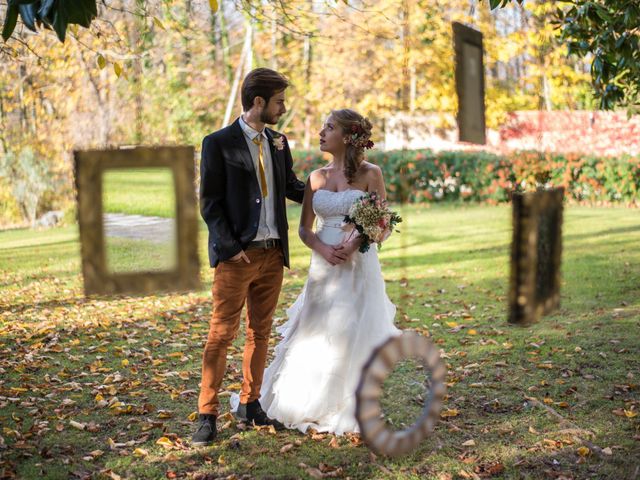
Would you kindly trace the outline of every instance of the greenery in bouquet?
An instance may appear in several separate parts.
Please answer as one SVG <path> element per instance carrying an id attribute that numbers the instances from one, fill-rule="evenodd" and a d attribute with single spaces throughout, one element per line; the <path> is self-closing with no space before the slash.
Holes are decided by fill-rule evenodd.
<path id="1" fill-rule="evenodd" d="M 351 228 L 353 235 L 353 230 L 357 230 L 363 240 L 358 250 L 362 253 L 368 252 L 371 243 L 376 243 L 379 250 L 382 244 L 394 230 L 394 228 L 398 223 L 402 222 L 402 218 L 396 212 L 389 209 L 387 201 L 380 197 L 375 191 L 367 193 L 354 202 L 344 219 L 345 225 L 345 229 Z"/>

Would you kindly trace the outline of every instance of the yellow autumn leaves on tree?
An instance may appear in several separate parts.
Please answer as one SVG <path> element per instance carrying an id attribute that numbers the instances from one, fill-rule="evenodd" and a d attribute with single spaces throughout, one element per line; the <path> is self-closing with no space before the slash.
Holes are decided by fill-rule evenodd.
<path id="1" fill-rule="evenodd" d="M 320 124 L 331 109 L 348 106 L 364 112 L 374 123 L 376 141 L 382 140 L 389 117 L 402 112 L 412 115 L 439 114 L 444 128 L 456 109 L 451 21 L 460 21 L 473 25 L 484 33 L 488 126 L 498 127 L 509 110 L 546 108 L 561 109 L 589 108 L 591 103 L 586 65 L 566 56 L 566 47 L 558 45 L 551 32 L 549 7 L 540 0 L 526 2 L 524 8 L 512 6 L 492 13 L 481 2 L 471 11 L 467 0 L 443 0 L 439 2 L 380 0 L 372 8 L 360 9 L 343 2 L 320 7 L 298 0 L 276 4 L 256 4 L 252 14 L 210 0 L 206 8 L 197 8 L 193 2 L 151 0 L 137 3 L 132 16 L 119 0 L 92 22 L 90 29 L 71 29 L 64 45 L 49 31 L 26 35 L 20 28 L 0 51 L 0 59 L 5 67 L 0 72 L 0 156 L 32 148 L 35 158 L 49 166 L 51 183 L 39 202 L 39 211 L 69 207 L 73 199 L 70 151 L 75 148 L 99 148 L 107 145 L 172 143 L 198 145 L 204 135 L 222 126 L 235 74 L 260 65 L 278 69 L 290 79 L 292 87 L 288 91 L 288 111 L 278 128 L 285 130 L 294 148 L 315 148 Z M 0 218 L 18 220 L 21 207 L 1 194 Z M 232 118 L 241 111 L 238 97 L 232 100 Z M 11 179 L 0 179 L 0 190 L 5 192 Z M 243 45 L 248 41 L 249 53 L 243 57 Z"/>

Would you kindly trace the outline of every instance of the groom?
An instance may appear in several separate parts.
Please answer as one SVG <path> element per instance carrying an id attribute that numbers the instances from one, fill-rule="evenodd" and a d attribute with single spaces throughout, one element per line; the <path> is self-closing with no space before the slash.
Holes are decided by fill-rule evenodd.
<path id="1" fill-rule="evenodd" d="M 218 392 L 225 374 L 227 349 L 238 333 L 242 307 L 247 302 L 246 337 L 242 364 L 243 380 L 237 418 L 243 421 L 283 428 L 280 423 L 267 417 L 258 402 L 262 382 L 272 321 L 283 279 L 283 266 L 289 267 L 288 230 L 284 197 L 302 203 L 305 184 L 297 179 L 292 170 L 292 156 L 285 137 L 264 126 L 276 124 L 285 111 L 285 92 L 289 82 L 278 72 L 262 67 L 250 72 L 244 80 L 241 91 L 241 97 L 244 113 L 231 125 L 205 137 L 202 145 L 200 199 L 201 213 L 209 229 L 208 251 L 211 267 L 215 268 L 212 292 L 213 309 L 208 336 L 203 355 L 201 388 L 198 402 L 199 427 L 192 437 L 192 445 L 211 445 L 216 436 L 216 420 L 220 407 Z"/>

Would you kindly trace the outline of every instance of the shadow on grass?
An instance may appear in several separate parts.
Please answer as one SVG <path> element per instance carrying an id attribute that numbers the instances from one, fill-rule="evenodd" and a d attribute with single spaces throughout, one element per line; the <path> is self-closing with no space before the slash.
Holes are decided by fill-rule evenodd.
<path id="1" fill-rule="evenodd" d="M 40 242 L 36 245 L 25 245 L 21 246 L 11 247 L 7 249 L 0 249 L 0 251 L 5 252 L 9 252 L 10 256 L 12 251 L 21 253 L 25 250 L 32 250 L 37 249 L 45 247 L 50 247 L 54 245 L 58 246 L 65 244 L 70 244 L 79 245 L 79 239 L 75 239 L 65 240 L 44 242 Z"/>
<path id="2" fill-rule="evenodd" d="M 72 277 L 79 274 L 79 252 L 80 246 L 77 239 L 62 239 L 62 240 L 8 248 L 0 249 L 0 263 L 5 270 L 17 273 L 21 278 L 20 283 L 23 288 L 33 282 L 47 278 L 54 278 L 59 279 Z M 10 278 L 0 280 L 0 286 L 4 287 L 13 286 L 15 281 Z M 42 262 L 43 252 L 46 252 L 46 263 Z M 68 265 L 78 268 L 63 268 Z M 38 261 L 34 259 L 41 257 Z"/>
<path id="3" fill-rule="evenodd" d="M 640 233 L 640 226 L 630 226 L 628 227 L 620 227 L 597 231 L 585 233 L 573 234 L 563 234 L 563 241 L 578 240 L 588 238 L 594 238 L 609 235 L 615 235 L 620 234 L 620 235 L 632 233 Z"/>
<path id="4" fill-rule="evenodd" d="M 470 250 L 446 251 L 430 254 L 396 257 L 385 257 L 380 260 L 383 265 L 383 274 L 386 269 L 394 269 L 402 267 L 432 267 L 439 266 L 443 264 L 451 264 L 463 261 L 479 260 L 490 261 L 499 258 L 503 258 L 505 262 L 508 262 L 509 251 L 506 246 L 487 247 Z"/>
<path id="5" fill-rule="evenodd" d="M 20 287 L 23 289 L 30 286 L 31 284 L 47 280 L 59 280 L 63 283 L 68 282 L 72 282 L 75 276 L 81 282 L 81 275 L 78 267 L 78 270 L 72 269 L 53 269 L 41 270 L 40 273 L 30 273 L 27 275 L 20 277 Z M 10 280 L 0 283 L 0 287 L 11 287 L 16 285 L 15 282 Z"/>
<path id="6" fill-rule="evenodd" d="M 633 238 L 638 228 L 615 227 L 594 233 L 565 236 L 563 307 L 531 327 L 511 327 L 505 322 L 509 248 L 502 238 L 479 236 L 477 242 L 453 235 L 433 240 L 434 248 L 452 248 L 451 252 L 441 251 L 401 258 L 383 258 L 384 272 L 395 279 L 388 282 L 388 293 L 412 317 L 421 318 L 415 324 L 397 317 L 402 326 L 425 326 L 447 355 L 450 385 L 447 408 L 459 410 L 457 415 L 439 424 L 435 433 L 410 455 L 399 459 L 373 458 L 367 448 L 341 441 L 341 449 L 329 446 L 330 436 L 317 441 L 296 433 L 241 432 L 233 426 L 221 431 L 218 443 L 206 450 L 164 450 L 154 442 L 172 431 L 187 442 L 196 425 L 185 419 L 195 409 L 201 354 L 211 308 L 208 292 L 193 300 L 177 300 L 179 304 L 202 302 L 201 310 L 172 313 L 171 295 L 128 301 L 107 296 L 76 301 L 67 297 L 20 304 L 13 298 L 13 306 L 23 313 L 30 308 L 49 310 L 77 307 L 82 318 L 97 316 L 95 322 L 60 335 L 63 352 L 44 345 L 34 354 L 33 344 L 42 343 L 41 336 L 28 336 L 28 329 L 14 333 L 22 339 L 21 345 L 6 335 L 2 341 L 11 362 L 39 353 L 41 364 L 27 363 L 21 372 L 14 363 L 0 364 L 6 371 L 3 389 L 27 385 L 40 389 L 22 393 L 23 400 L 3 408 L 0 419 L 5 426 L 27 433 L 33 420 L 51 422 L 41 437 L 33 435 L 29 452 L 15 447 L 16 438 L 6 434 L 7 458 L 16 464 L 32 462 L 33 470 L 22 470 L 23 478 L 41 478 L 39 463 L 46 469 L 49 455 L 70 457 L 71 463 L 48 477 L 65 478 L 75 471 L 107 468 L 131 478 L 166 478 L 168 472 L 215 472 L 211 478 L 238 473 L 260 478 L 310 478 L 302 463 L 317 469 L 320 463 L 342 468 L 352 478 L 437 478 L 438 473 L 449 472 L 454 479 L 461 470 L 478 474 L 494 460 L 504 463 L 504 478 L 555 478 L 567 471 L 574 478 L 623 478 L 633 462 L 635 420 L 616 417 L 610 411 L 637 397 L 637 390 L 615 394 L 616 385 L 637 382 L 624 375 L 638 369 L 637 305 L 625 307 L 623 315 L 615 310 L 640 281 Z M 599 446 L 620 445 L 609 462 L 590 457 L 580 464 L 573 445 L 553 452 L 529 449 L 559 428 L 552 418 L 550 428 L 533 424 L 541 434 L 530 433 L 528 426 L 547 413 L 523 407 L 525 394 L 570 403 L 561 413 L 583 428 L 628 437 L 626 445 L 616 438 Z M 33 277 L 50 278 L 66 271 L 60 267 L 77 261 L 77 242 L 55 242 L 29 260 L 29 249 L 7 250 L 32 266 L 11 269 L 17 262 L 2 250 L 0 258 L 11 260 L 11 266 L 2 268 L 29 283 Z M 139 407 L 147 403 L 173 412 L 173 418 L 160 422 L 157 414 L 117 416 L 96 407 L 95 392 L 105 392 L 106 377 L 118 371 L 124 378 L 117 385 L 119 400 Z M 296 249 L 299 276 L 290 277 L 278 308 L 287 308 L 298 294 L 308 267 L 308 249 Z M 238 382 L 242 337 L 237 339 L 224 388 Z M 95 434 L 68 426 L 68 420 L 99 422 L 101 430 Z M 107 447 L 109 437 L 117 441 L 134 441 L 127 456 Z M 44 297 L 61 296 L 58 286 L 43 281 Z M 403 268 L 416 266 L 415 279 L 395 280 Z M 81 458 L 98 447 L 106 453 L 88 463 Z M 591 245 L 586 240 L 604 235 L 627 235 Z M 139 446 L 152 452 L 148 458 L 135 458 L 131 452 Z M 46 372 L 58 375 L 62 381 L 58 386 L 43 379 Z M 408 239 L 413 247 L 423 244 L 416 228 Z M 36 261 L 52 263 L 56 270 L 42 271 Z M 477 307 L 468 318 L 451 315 L 470 310 L 470 303 Z M 72 392 L 72 379 L 84 388 L 84 393 Z M 505 424 L 505 433 L 493 433 L 498 423 Z M 449 328 L 446 322 L 456 322 L 465 329 Z M 150 421 L 159 424 L 145 437 Z M 91 364 L 102 370 L 89 377 Z M 282 454 L 282 445 L 293 443 L 292 449 Z M 75 451 L 64 451 L 60 445 L 72 445 Z M 132 363 L 128 369 L 120 362 L 126 358 Z M 17 324 L 25 315 L 8 318 Z M 472 438 L 477 446 L 461 446 Z M 64 428 L 61 432 L 53 431 L 59 421 Z M 188 381 L 175 374 L 186 373 Z M 464 461 L 477 456 L 471 465 Z M 231 440 L 239 433 L 239 443 Z"/>
<path id="7" fill-rule="evenodd" d="M 503 254 L 507 259 L 510 254 L 511 242 L 499 245 L 458 250 L 445 251 L 434 254 L 414 256 L 407 258 L 384 258 L 386 265 L 392 268 L 399 265 L 402 262 L 409 263 L 413 266 L 418 265 L 435 265 L 450 261 L 452 256 L 464 261 L 481 259 L 490 260 L 500 255 L 485 256 L 483 259 L 481 254 L 488 253 Z M 622 235 L 636 232 L 640 234 L 640 227 L 626 227 L 622 228 L 614 228 L 600 231 L 581 234 L 563 235 L 564 250 L 572 247 L 571 242 L 591 238 L 595 238 L 608 235 Z M 445 238 L 413 235 L 413 239 L 417 237 L 420 241 L 405 245 L 397 245 L 393 247 L 383 247 L 383 253 L 402 251 L 412 247 L 424 245 L 426 243 L 430 243 L 435 246 L 444 244 L 449 239 L 459 240 L 459 237 L 450 236 Z M 629 240 L 609 241 L 609 246 L 614 245 L 623 244 L 630 245 Z"/>
<path id="8" fill-rule="evenodd" d="M 425 474 L 430 472 L 429 463 L 429 456 L 437 451 L 441 442 L 433 436 L 421 444 L 417 450 L 406 456 L 394 459 L 372 455 L 364 444 L 354 445 L 343 437 L 338 441 L 340 447 L 336 448 L 329 445 L 334 436 L 328 435 L 319 440 L 311 440 L 310 435 L 292 431 L 280 432 L 274 435 L 253 431 L 239 431 L 232 427 L 221 432 L 212 447 L 198 448 L 188 448 L 180 453 L 180 461 L 184 466 L 191 465 L 187 477 L 195 474 L 208 475 L 199 478 L 223 478 L 229 475 L 239 475 L 248 474 L 247 478 L 284 479 L 319 478 L 310 474 L 309 470 L 333 469 L 335 475 L 327 475 L 323 478 L 342 478 L 363 479 L 378 478 L 388 472 L 387 467 L 401 467 L 408 465 L 408 470 L 415 474 Z M 166 469 L 166 462 L 163 456 L 144 460 L 148 468 Z M 286 453 L 275 453 L 285 444 L 295 445 Z M 343 474 L 337 474 L 337 469 L 341 469 Z M 224 459 L 223 463 L 218 460 Z"/>

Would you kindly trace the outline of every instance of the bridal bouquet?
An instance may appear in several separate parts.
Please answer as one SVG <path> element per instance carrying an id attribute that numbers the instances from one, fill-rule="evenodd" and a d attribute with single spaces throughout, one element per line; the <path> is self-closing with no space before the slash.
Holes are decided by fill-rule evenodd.
<path id="1" fill-rule="evenodd" d="M 388 207 L 387 201 L 378 196 L 376 192 L 366 192 L 366 194 L 354 202 L 351 207 L 348 214 L 344 219 L 345 223 L 345 229 L 349 228 L 357 230 L 362 238 L 362 242 L 359 248 L 360 253 L 364 253 L 369 250 L 370 244 L 377 243 L 380 250 L 381 243 L 386 240 L 394 229 L 396 224 L 402 222 L 402 218 L 395 212 L 390 210 Z"/>

